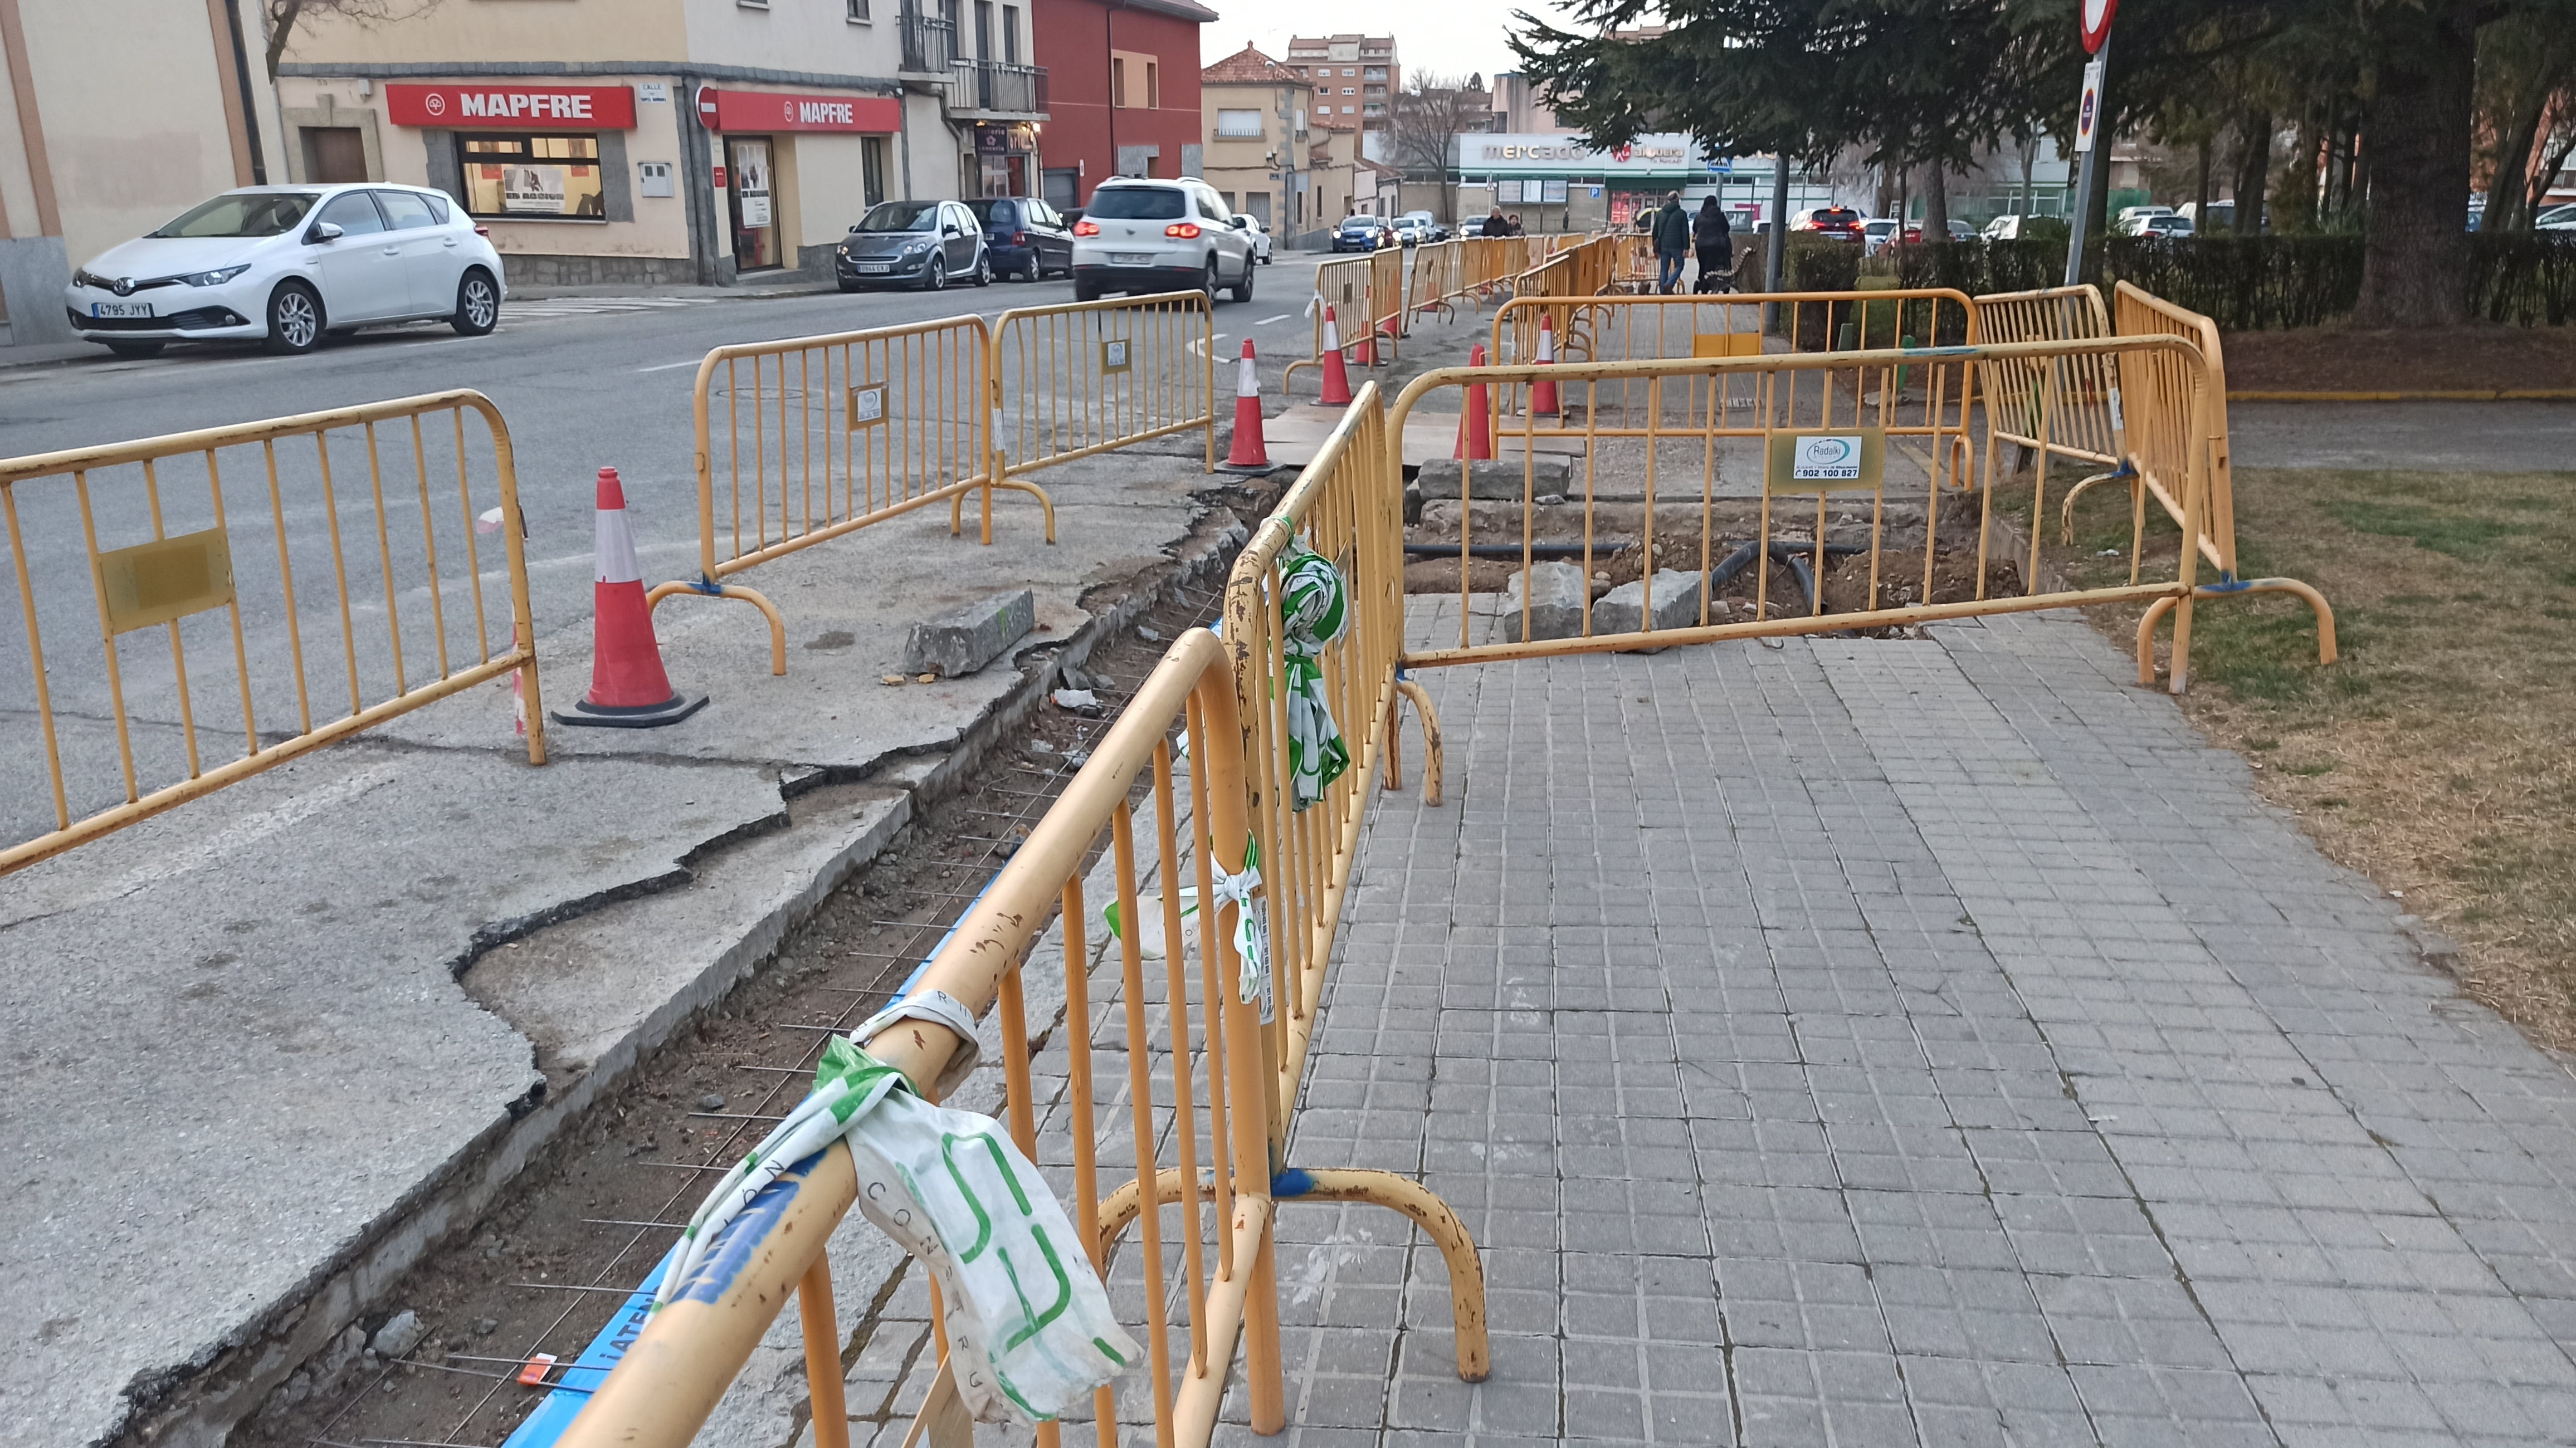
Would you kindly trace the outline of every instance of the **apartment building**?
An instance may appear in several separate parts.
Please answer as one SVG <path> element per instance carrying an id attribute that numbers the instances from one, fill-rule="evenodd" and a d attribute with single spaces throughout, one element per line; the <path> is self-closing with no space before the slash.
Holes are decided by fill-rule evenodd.
<path id="1" fill-rule="evenodd" d="M 256 0 L 99 0 L 49 5 L 0 2 L 0 290 L 0 346 L 67 342 L 74 339 L 62 301 L 73 268 L 109 247 L 158 227 L 213 193 L 271 178 L 254 124 L 257 90 L 244 80 L 259 53 Z M 112 73 L 101 69 L 103 43 L 114 52 Z"/>
<path id="2" fill-rule="evenodd" d="M 276 88 L 288 181 L 390 180 L 443 188 L 487 226 L 516 283 L 711 283 L 830 276 L 831 249 L 872 203 L 891 198 L 954 198 L 1030 187 L 1048 95 L 1023 0 L 572 0 L 501 4 L 438 4 L 374 24 L 308 11 L 285 53 Z"/>
<path id="3" fill-rule="evenodd" d="M 1492 122 L 1486 129 L 1492 132 L 1522 134 L 1556 132 L 1563 130 L 1552 107 L 1538 95 L 1537 88 L 1525 74 L 1514 71 L 1496 72 L 1491 81 Z"/>
<path id="4" fill-rule="evenodd" d="M 1292 37 L 1283 63 L 1307 78 L 1315 88 L 1314 124 L 1319 131 L 1378 129 L 1388 124 L 1402 84 L 1395 37 L 1336 34 L 1328 37 Z"/>
<path id="5" fill-rule="evenodd" d="M 1200 83 L 1205 129 L 1204 178 L 1225 196 L 1231 209 L 1257 217 L 1282 241 L 1321 224 L 1311 158 L 1310 85 L 1301 75 L 1247 43 L 1244 49 L 1202 69 Z"/>
<path id="6" fill-rule="evenodd" d="M 1218 14 L 1193 0 L 1035 0 L 1039 56 L 1055 75 L 1050 121 L 1045 131 L 1044 197 L 1062 210 L 1084 205 L 1093 187 L 1111 175 L 1173 178 L 1201 174 L 1203 163 L 1200 30 Z"/>

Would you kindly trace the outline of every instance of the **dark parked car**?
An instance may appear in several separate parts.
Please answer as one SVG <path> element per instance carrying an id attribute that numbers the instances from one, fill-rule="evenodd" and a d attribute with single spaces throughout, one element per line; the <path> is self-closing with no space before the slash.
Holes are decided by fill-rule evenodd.
<path id="1" fill-rule="evenodd" d="M 1331 248 L 1333 252 L 1369 252 L 1397 244 L 1394 232 L 1386 220 L 1380 217 L 1355 215 L 1346 219 L 1334 233 Z"/>
<path id="2" fill-rule="evenodd" d="M 1069 222 L 1045 202 L 1031 197 L 974 199 L 964 203 L 983 225 L 986 249 L 995 275 L 1036 282 L 1049 275 L 1071 275 L 1072 266 L 1072 239 Z"/>
<path id="3" fill-rule="evenodd" d="M 874 286 L 899 286 L 941 290 L 953 279 L 969 280 L 980 287 L 990 281 L 993 273 L 983 230 L 973 213 L 958 201 L 887 201 L 872 208 L 836 249 L 835 277 L 843 292 Z"/>

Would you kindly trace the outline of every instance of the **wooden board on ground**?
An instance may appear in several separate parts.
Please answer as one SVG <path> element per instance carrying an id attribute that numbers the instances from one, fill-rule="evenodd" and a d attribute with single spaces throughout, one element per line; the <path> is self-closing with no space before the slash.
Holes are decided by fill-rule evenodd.
<path id="1" fill-rule="evenodd" d="M 1343 409 L 1317 404 L 1294 404 L 1284 413 L 1265 421 L 1264 435 L 1269 457 L 1276 464 L 1302 466 L 1313 460 L 1341 418 Z M 1418 409 L 1407 418 L 1402 445 L 1402 461 L 1409 466 L 1454 455 L 1460 415 L 1455 411 L 1433 412 Z M 1542 437 L 1535 440 L 1538 453 L 1581 456 L 1584 441 L 1579 437 Z M 1506 433 L 1497 440 L 1498 457 L 1519 458 L 1521 440 Z"/>

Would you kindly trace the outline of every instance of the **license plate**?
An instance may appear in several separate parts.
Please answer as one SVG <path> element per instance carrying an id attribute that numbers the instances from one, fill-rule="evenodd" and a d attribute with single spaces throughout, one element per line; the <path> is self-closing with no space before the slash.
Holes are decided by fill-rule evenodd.
<path id="1" fill-rule="evenodd" d="M 854 265 L 854 270 L 862 274 L 884 274 L 890 271 L 892 265 L 888 263 L 859 263 Z"/>
<path id="2" fill-rule="evenodd" d="M 1127 266 L 1145 266 L 1151 263 L 1152 258 L 1150 253 L 1111 253 L 1111 260 L 1114 265 Z"/>
<path id="3" fill-rule="evenodd" d="M 95 319 L 139 318 L 148 319 L 154 316 L 152 306 L 149 302 L 94 302 L 92 314 Z"/>

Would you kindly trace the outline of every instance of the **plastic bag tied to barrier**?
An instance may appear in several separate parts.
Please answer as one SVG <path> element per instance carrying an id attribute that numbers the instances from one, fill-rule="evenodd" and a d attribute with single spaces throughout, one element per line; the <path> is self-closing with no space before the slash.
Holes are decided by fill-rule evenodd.
<path id="1" fill-rule="evenodd" d="M 813 1090 L 719 1185 L 693 1217 L 655 1297 L 657 1311 L 686 1282 L 725 1228 L 771 1181 L 837 1140 L 847 1140 L 856 1171 L 861 1212 L 935 1275 L 940 1284 L 951 1363 L 961 1398 L 979 1422 L 1049 1421 L 1139 1359 L 1139 1347 L 1120 1329 L 1075 1228 L 1038 1172 L 993 1119 L 922 1100 L 899 1071 L 873 1059 L 848 1038 L 833 1037 L 826 1047 Z"/>
<path id="2" fill-rule="evenodd" d="M 1320 661 L 1321 650 L 1345 637 L 1349 623 L 1346 586 L 1340 571 L 1328 560 L 1299 541 L 1283 557 L 1280 577 L 1281 637 L 1287 691 L 1286 708 L 1293 808 L 1301 812 L 1320 800 L 1323 790 L 1348 768 L 1350 754 L 1328 704 Z"/>

